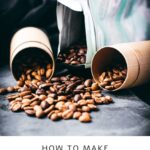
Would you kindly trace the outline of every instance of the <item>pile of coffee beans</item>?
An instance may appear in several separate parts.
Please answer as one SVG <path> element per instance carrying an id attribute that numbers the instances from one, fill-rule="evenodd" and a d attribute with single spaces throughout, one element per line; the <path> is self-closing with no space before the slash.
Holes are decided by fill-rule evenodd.
<path id="1" fill-rule="evenodd" d="M 69 74 L 65 76 L 54 77 L 50 78 L 52 71 L 52 65 L 47 63 L 46 67 L 40 67 L 39 65 L 35 65 L 30 68 L 26 68 L 24 73 L 23 73 L 18 81 L 18 85 L 17 86 L 0 89 L 0 93 L 13 92 L 18 91 L 15 93 L 7 96 L 9 103 L 9 107 L 13 112 L 20 111 L 24 111 L 27 115 L 34 116 L 38 118 L 45 117 L 47 116 L 50 119 L 54 121 L 62 119 L 77 119 L 81 122 L 91 122 L 91 117 L 90 112 L 98 109 L 96 105 L 101 104 L 108 104 L 113 102 L 111 96 L 104 96 L 101 91 L 100 86 L 91 79 L 87 79 Z"/>
<path id="2" fill-rule="evenodd" d="M 100 74 L 99 79 L 100 83 L 99 85 L 105 89 L 108 90 L 114 90 L 119 88 L 123 83 L 126 77 L 127 73 L 127 68 L 123 65 L 124 66 L 120 65 L 114 65 L 111 67 L 107 68 L 107 70 L 106 70 Z"/>
<path id="3" fill-rule="evenodd" d="M 67 64 L 74 65 L 85 64 L 86 60 L 86 58 L 87 48 L 84 46 L 75 46 L 77 47 L 73 47 L 68 50 L 66 50 L 63 54 L 63 52 L 59 54 L 57 59 L 62 62 L 66 63 Z"/>

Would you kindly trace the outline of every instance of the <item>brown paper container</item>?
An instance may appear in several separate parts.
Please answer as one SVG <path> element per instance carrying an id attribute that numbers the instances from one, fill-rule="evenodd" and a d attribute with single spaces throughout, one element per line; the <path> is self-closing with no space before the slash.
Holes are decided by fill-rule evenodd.
<path id="1" fill-rule="evenodd" d="M 122 89 L 134 87 L 145 83 L 150 82 L 150 41 L 142 41 L 140 42 L 126 43 L 122 44 L 118 44 L 106 47 L 103 48 L 98 51 L 93 58 L 92 63 L 92 67 L 91 69 L 93 77 L 98 84 L 99 82 L 98 77 L 104 70 L 107 67 L 111 64 L 116 60 L 120 61 L 123 60 L 124 60 L 127 66 L 127 75 L 125 80 L 121 86 L 118 89 L 112 90 L 115 91 Z"/>
<path id="2" fill-rule="evenodd" d="M 41 54 L 48 58 L 52 64 L 53 70 L 51 76 L 53 75 L 55 69 L 55 65 L 54 58 L 51 46 L 48 38 L 46 34 L 41 30 L 37 28 L 33 27 L 25 27 L 27 28 L 22 28 L 22 29 L 15 33 L 12 39 L 10 49 L 10 67 L 14 76 L 17 81 L 19 77 L 18 70 L 19 64 L 15 63 L 20 59 L 21 54 L 22 55 L 29 57 L 32 57 L 32 55 L 31 53 L 37 54 L 37 58 L 39 53 L 39 55 Z"/>

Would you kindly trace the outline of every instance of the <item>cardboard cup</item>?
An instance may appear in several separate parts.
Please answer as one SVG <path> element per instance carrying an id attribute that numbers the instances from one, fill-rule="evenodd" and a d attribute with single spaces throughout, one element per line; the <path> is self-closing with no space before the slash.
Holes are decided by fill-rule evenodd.
<path id="1" fill-rule="evenodd" d="M 98 79 L 100 74 L 110 65 L 114 63 L 116 60 L 121 61 L 119 62 L 125 61 L 127 68 L 127 74 L 126 78 L 121 86 L 113 91 L 116 91 L 122 89 L 134 87 L 145 83 L 150 82 L 150 41 L 143 41 L 139 42 L 127 43 L 122 44 L 118 44 L 106 47 L 103 48 L 98 51 L 97 52 L 93 58 L 92 62 L 92 66 L 91 71 L 94 79 L 98 84 L 100 83 Z"/>
<path id="2" fill-rule="evenodd" d="M 10 50 L 10 67 L 12 71 L 13 75 L 17 81 L 19 79 L 19 75 L 18 71 L 19 65 L 17 59 L 18 61 L 21 57 L 21 55 L 23 55 L 27 57 L 32 57 L 32 53 L 37 54 L 37 57 L 42 54 L 43 55 L 52 63 L 52 72 L 51 76 L 52 78 L 55 69 L 55 65 L 53 53 L 50 43 L 50 42 L 46 34 L 40 29 L 33 27 L 25 27 L 27 28 L 23 28 L 15 33 L 11 41 Z M 21 62 L 19 63 L 25 63 L 23 62 L 19 61 Z"/>

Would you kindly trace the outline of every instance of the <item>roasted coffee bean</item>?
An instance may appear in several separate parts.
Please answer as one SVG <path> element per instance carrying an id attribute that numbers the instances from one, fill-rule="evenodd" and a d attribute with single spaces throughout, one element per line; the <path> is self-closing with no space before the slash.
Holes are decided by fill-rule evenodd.
<path id="1" fill-rule="evenodd" d="M 22 87 L 24 84 L 24 82 L 19 80 L 18 79 L 17 84 L 18 86 Z"/>
<path id="2" fill-rule="evenodd" d="M 100 86 L 107 90 L 114 90 L 120 88 L 123 83 L 126 77 L 127 73 L 126 65 L 120 66 L 122 65 L 116 65 L 116 64 L 112 67 L 110 67 L 99 76 Z"/>
<path id="3" fill-rule="evenodd" d="M 35 116 L 38 118 L 40 118 L 44 116 L 44 112 L 41 107 L 42 106 L 36 105 L 34 106 Z"/>
<path id="4" fill-rule="evenodd" d="M 26 114 L 31 116 L 35 115 L 35 111 L 31 109 L 29 109 L 25 110 L 25 112 Z"/>
<path id="5" fill-rule="evenodd" d="M 43 95 L 39 95 L 39 99 L 42 101 L 44 101 L 47 97 L 48 96 L 41 94 Z"/>
<path id="6" fill-rule="evenodd" d="M 66 101 L 67 99 L 67 97 L 65 96 L 58 96 L 58 101 Z"/>
<path id="7" fill-rule="evenodd" d="M 74 112 L 73 117 L 75 119 L 79 119 L 79 117 L 83 114 L 80 112 Z"/>
<path id="8" fill-rule="evenodd" d="M 90 99 L 91 98 L 91 94 L 88 92 L 87 92 L 83 95 L 83 99 Z"/>
<path id="9" fill-rule="evenodd" d="M 40 105 L 41 102 L 39 101 L 34 101 L 29 105 L 33 107 L 36 105 Z"/>
<path id="10" fill-rule="evenodd" d="M 66 107 L 64 104 L 66 103 L 63 101 L 59 101 L 61 102 L 57 102 L 55 105 L 55 109 L 56 108 L 59 110 L 65 109 Z"/>
<path id="11" fill-rule="evenodd" d="M 82 100 L 84 99 L 80 100 L 79 99 L 78 104 L 81 106 L 83 106 L 87 104 L 86 100 Z"/>
<path id="12" fill-rule="evenodd" d="M 93 83 L 91 86 L 91 90 L 94 91 L 98 90 L 99 88 L 99 87 L 97 83 Z"/>
<path id="13" fill-rule="evenodd" d="M 80 64 L 84 64 L 86 60 L 86 54 L 87 50 L 86 48 L 82 48 L 82 45 L 81 47 L 80 45 L 81 49 L 80 48 L 76 48 L 74 49 L 70 48 L 68 52 L 67 50 L 67 53 L 61 53 L 59 54 L 57 59 L 60 61 L 65 62 L 67 64 L 77 65 Z"/>
<path id="14" fill-rule="evenodd" d="M 13 112 L 20 111 L 21 109 L 21 104 L 22 103 L 18 102 L 14 104 L 11 109 Z"/>
<path id="15" fill-rule="evenodd" d="M 92 80 L 90 79 L 86 79 L 88 80 L 85 80 L 84 84 L 86 87 L 90 87 L 92 83 Z"/>
<path id="16" fill-rule="evenodd" d="M 71 110 L 65 110 L 62 114 L 63 119 L 67 120 L 65 119 L 71 119 L 73 116 L 73 111 Z"/>
<path id="17" fill-rule="evenodd" d="M 90 109 L 91 110 L 97 110 L 97 106 L 93 104 L 87 104 L 87 105 Z"/>
<path id="18" fill-rule="evenodd" d="M 90 110 L 90 107 L 86 106 L 82 106 L 82 111 L 87 112 L 91 111 Z"/>
<path id="19" fill-rule="evenodd" d="M 107 97 L 95 98 L 95 102 L 98 104 L 107 104 L 112 103 L 112 98 L 109 96 L 105 96 Z"/>
<path id="20" fill-rule="evenodd" d="M 52 83 L 43 83 L 45 84 L 41 84 L 39 87 L 41 90 L 41 88 L 46 89 L 50 87 L 51 85 L 52 87 Z"/>
<path id="21" fill-rule="evenodd" d="M 37 89 L 36 92 L 37 95 L 46 94 L 45 90 L 43 89 Z"/>
<path id="22" fill-rule="evenodd" d="M 59 82 L 60 80 L 60 78 L 58 77 L 52 77 L 51 80 L 51 82 Z"/>
<path id="23" fill-rule="evenodd" d="M 15 88 L 11 86 L 7 88 L 7 92 L 14 92 L 15 90 Z"/>
<path id="24" fill-rule="evenodd" d="M 33 95 L 27 95 L 22 97 L 24 98 L 22 99 L 32 99 L 33 97 Z"/>
<path id="25" fill-rule="evenodd" d="M 31 91 L 24 91 L 18 94 L 20 95 L 18 96 L 23 97 L 31 94 Z"/>
<path id="26" fill-rule="evenodd" d="M 54 98 L 50 97 L 49 97 L 45 99 L 46 103 L 47 101 L 49 105 L 52 105 L 54 102 Z"/>
<path id="27" fill-rule="evenodd" d="M 56 98 L 57 96 L 57 94 L 55 93 L 50 93 L 49 92 L 48 97 Z"/>
<path id="28" fill-rule="evenodd" d="M 59 118 L 58 113 L 53 113 L 50 118 L 52 121 L 57 121 Z"/>
<path id="29" fill-rule="evenodd" d="M 67 77 L 63 76 L 59 78 L 61 79 L 60 80 L 63 82 L 67 81 Z"/>
<path id="30" fill-rule="evenodd" d="M 83 90 L 84 89 L 84 85 L 80 85 L 76 87 L 76 90 Z"/>
<path id="31" fill-rule="evenodd" d="M 80 100 L 81 98 L 82 100 L 82 98 L 80 94 L 76 94 L 74 97 L 74 101 L 76 102 Z"/>
<path id="32" fill-rule="evenodd" d="M 50 87 L 50 91 L 53 93 L 56 93 L 57 89 L 53 87 Z"/>
<path id="33" fill-rule="evenodd" d="M 11 101 L 19 97 L 19 94 L 14 94 L 7 96 L 8 101 Z"/>
<path id="34" fill-rule="evenodd" d="M 86 122 L 84 123 L 88 122 L 91 122 L 91 118 L 89 113 L 85 112 L 83 113 L 82 114 L 79 118 L 80 123 L 81 122 Z"/>
<path id="35" fill-rule="evenodd" d="M 46 109 L 50 106 L 49 103 L 46 101 L 42 101 L 40 105 L 44 111 Z"/>
<path id="36" fill-rule="evenodd" d="M 56 106 L 52 105 L 50 106 L 46 109 L 44 111 L 45 114 L 47 114 L 51 112 L 55 107 Z"/>
<path id="37" fill-rule="evenodd" d="M 7 92 L 7 89 L 5 88 L 0 88 L 0 94 L 3 94 Z"/>
<path id="38" fill-rule="evenodd" d="M 88 104 L 94 104 L 95 103 L 93 99 L 87 99 L 86 102 Z"/>
<path id="39" fill-rule="evenodd" d="M 73 112 L 77 110 L 75 109 L 77 109 L 75 104 L 73 103 L 68 106 L 69 110 L 72 110 Z"/>
<path id="40" fill-rule="evenodd" d="M 91 118 L 88 112 L 92 111 L 97 110 L 96 104 L 107 104 L 112 102 L 112 98 L 109 96 L 102 96 L 101 90 L 99 88 L 98 84 L 93 81 L 95 80 L 89 79 L 85 79 L 82 77 L 78 77 L 70 74 L 65 76 L 56 77 L 56 76 L 50 79 L 52 68 L 51 64 L 45 65 L 38 65 L 37 66 L 35 62 L 29 70 L 26 65 L 24 71 L 19 80 L 19 86 L 15 87 L 10 87 L 6 88 L 6 92 L 10 91 L 18 91 L 18 93 L 8 96 L 9 103 L 11 111 L 16 111 L 23 110 L 28 115 L 36 116 L 38 118 L 44 117 L 46 114 L 48 118 L 54 121 L 60 119 L 70 119 L 72 118 L 77 119 L 82 122 L 90 122 Z M 103 86 L 118 86 L 123 83 L 124 73 L 119 73 L 115 76 L 119 76 L 121 80 L 108 81 L 109 78 L 113 79 L 113 73 L 109 72 L 104 76 L 103 75 L 104 81 L 107 76 L 107 84 Z M 70 56 L 70 63 L 73 63 L 75 61 L 82 62 L 83 57 L 79 58 L 75 55 L 71 58 Z M 82 50 L 76 55 L 82 56 L 84 50 Z M 114 84 L 111 83 L 114 82 Z"/>

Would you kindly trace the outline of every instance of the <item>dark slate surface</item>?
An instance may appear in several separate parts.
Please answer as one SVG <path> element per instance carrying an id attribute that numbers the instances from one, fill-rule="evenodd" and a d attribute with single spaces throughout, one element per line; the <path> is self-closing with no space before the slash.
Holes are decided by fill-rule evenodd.
<path id="1" fill-rule="evenodd" d="M 25 113 L 21 112 L 17 113 L 13 113 L 8 110 L 8 102 L 5 98 L 5 96 L 0 96 L 0 135 L 33 135 L 31 136 L 38 135 L 95 135 L 150 135 L 150 94 L 148 85 L 137 89 L 127 90 L 111 94 L 110 94 L 113 98 L 115 103 L 108 105 L 103 105 L 99 106 L 100 111 L 96 112 L 92 112 L 93 123 L 83 124 L 75 120 L 71 120 L 63 121 L 53 122 L 46 118 L 42 119 L 35 119 L 37 118 L 27 116 Z M 15 81 L 7 66 L 0 68 L 0 87 L 6 87 L 10 85 L 14 85 Z"/>

